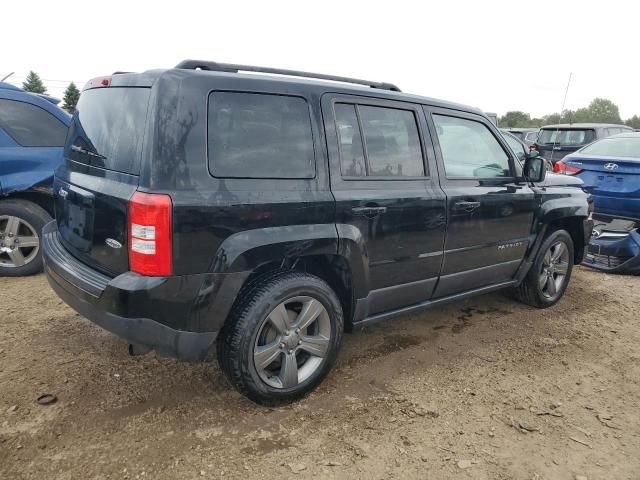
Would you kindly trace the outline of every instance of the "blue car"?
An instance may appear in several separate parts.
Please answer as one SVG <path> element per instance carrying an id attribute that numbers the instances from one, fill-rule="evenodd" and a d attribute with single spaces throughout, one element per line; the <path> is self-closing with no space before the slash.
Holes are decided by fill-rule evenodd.
<path id="1" fill-rule="evenodd" d="M 612 218 L 640 220 L 640 132 L 631 132 L 616 135 L 596 141 L 567 156 L 554 166 L 554 171 L 575 176 L 583 180 L 586 189 L 593 195 L 596 214 Z"/>
<path id="2" fill-rule="evenodd" d="M 556 171 L 582 179 L 586 190 L 593 194 L 594 201 L 594 216 L 597 221 L 584 264 L 602 270 L 613 273 L 640 273 L 640 200 L 640 132 L 631 132 L 616 135 L 596 141 L 567 156 L 553 167 Z"/>
<path id="3" fill-rule="evenodd" d="M 71 119 L 69 114 L 57 106 L 58 100 L 51 97 L 26 92 L 8 83 L 0 82 L 0 276 L 21 276 L 39 272 L 42 268 L 40 249 L 41 229 L 53 217 L 53 201 L 52 190 L 54 169 L 63 161 L 63 149 L 67 132 Z"/>

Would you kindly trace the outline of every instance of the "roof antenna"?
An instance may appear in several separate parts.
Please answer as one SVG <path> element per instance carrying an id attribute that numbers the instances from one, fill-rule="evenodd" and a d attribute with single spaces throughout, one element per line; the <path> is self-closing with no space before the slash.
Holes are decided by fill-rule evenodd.
<path id="1" fill-rule="evenodd" d="M 3 82 L 14 74 L 16 72 L 11 72 L 0 80 L 1 81 Z"/>
<path id="2" fill-rule="evenodd" d="M 550 160 L 553 165 L 553 155 L 557 142 L 558 137 L 561 118 L 565 110 L 566 102 L 571 81 L 572 77 L 572 72 L 570 72 L 563 100 L 560 116 L 556 130 L 556 134 L 554 138 L 552 149 L 551 158 Z M 569 123 L 571 124 L 571 119 L 569 119 Z"/>

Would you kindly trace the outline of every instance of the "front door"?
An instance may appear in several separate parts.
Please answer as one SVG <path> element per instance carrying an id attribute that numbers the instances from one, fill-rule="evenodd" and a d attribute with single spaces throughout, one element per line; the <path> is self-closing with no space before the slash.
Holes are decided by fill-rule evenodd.
<path id="1" fill-rule="evenodd" d="M 336 221 L 342 249 L 358 249 L 358 254 L 366 257 L 361 277 L 365 279 L 364 284 L 355 289 L 358 302 L 355 315 L 356 322 L 370 315 L 421 302 L 431 298 L 441 266 L 445 227 L 445 197 L 435 178 L 429 174 L 435 170 L 435 158 L 424 115 L 419 105 L 360 97 L 327 94 L 323 98 L 322 104 L 330 163 L 331 186 L 336 202 Z"/>
<path id="2" fill-rule="evenodd" d="M 511 281 L 524 257 L 532 238 L 532 226 L 536 202 L 533 192 L 526 183 L 518 180 L 519 173 L 516 169 L 516 161 L 498 131 L 482 116 L 457 112 L 444 109 L 425 109 L 433 134 L 441 185 L 447 197 L 447 230 L 443 266 L 440 279 L 434 297 L 441 297 L 481 287 Z"/>

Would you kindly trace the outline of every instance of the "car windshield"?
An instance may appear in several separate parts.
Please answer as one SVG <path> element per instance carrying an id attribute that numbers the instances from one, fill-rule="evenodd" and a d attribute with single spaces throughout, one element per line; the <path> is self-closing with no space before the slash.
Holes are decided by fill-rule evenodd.
<path id="1" fill-rule="evenodd" d="M 610 137 L 596 142 L 583 148 L 580 153 L 603 156 L 636 158 L 640 162 L 640 136 L 636 137 Z"/>
<path id="2" fill-rule="evenodd" d="M 541 129 L 537 143 L 544 144 L 573 145 L 583 145 L 592 142 L 595 138 L 595 131 L 591 129 L 550 129 Z"/>

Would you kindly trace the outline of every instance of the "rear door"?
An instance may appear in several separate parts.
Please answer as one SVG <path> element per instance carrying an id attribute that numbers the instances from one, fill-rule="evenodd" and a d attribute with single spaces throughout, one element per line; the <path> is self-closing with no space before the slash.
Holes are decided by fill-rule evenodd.
<path id="1" fill-rule="evenodd" d="M 445 199 L 435 177 L 435 159 L 423 113 L 419 105 L 355 96 L 325 94 L 322 99 L 322 104 L 330 163 L 331 186 L 336 202 L 336 222 L 341 243 L 350 240 L 362 245 L 367 262 L 365 276 L 369 282 L 368 290 L 360 295 L 368 295 L 368 313 L 373 314 L 424 301 L 431 297 L 441 267 L 445 222 Z"/>
<path id="2" fill-rule="evenodd" d="M 65 163 L 56 173 L 54 185 L 56 219 L 63 244 L 76 257 L 95 268 L 108 274 L 115 275 L 128 270 L 127 208 L 129 200 L 137 188 L 150 93 L 150 88 L 110 87 L 83 90 L 74 115 L 65 146 Z"/>
<path id="3" fill-rule="evenodd" d="M 532 239 L 531 231 L 536 203 L 533 192 L 527 185 L 516 181 L 515 160 L 496 129 L 482 116 L 435 108 L 425 108 L 433 134 L 441 185 L 447 197 L 447 230 L 442 273 L 434 297 L 441 297 L 489 285 L 508 281 L 513 278 Z"/>
<path id="4" fill-rule="evenodd" d="M 45 182 L 43 186 L 49 188 L 53 172 L 62 160 L 62 153 L 68 127 L 59 119 L 41 107 L 27 102 L 8 99 L 0 99 L 0 178 L 4 186 L 5 193 L 24 190 L 38 183 Z"/>

